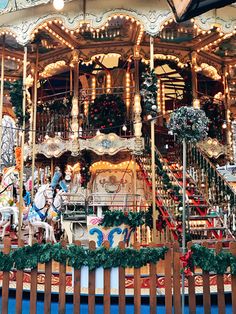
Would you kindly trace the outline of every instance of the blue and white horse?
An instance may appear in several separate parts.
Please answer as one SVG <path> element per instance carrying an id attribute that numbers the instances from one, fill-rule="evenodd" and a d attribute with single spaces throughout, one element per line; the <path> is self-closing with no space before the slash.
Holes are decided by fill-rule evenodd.
<path id="1" fill-rule="evenodd" d="M 53 199 L 53 191 L 52 187 L 48 184 L 47 184 L 40 187 L 35 195 L 34 202 L 28 213 L 24 215 L 23 220 L 24 222 L 28 222 L 29 228 L 29 243 L 31 246 L 34 232 L 34 229 L 42 228 L 45 229 L 46 237 L 46 241 L 49 241 L 56 242 L 56 239 L 55 239 L 53 227 L 47 222 L 49 211 L 50 206 L 52 205 Z"/>
<path id="2" fill-rule="evenodd" d="M 29 244 L 32 244 L 32 240 L 33 234 L 34 229 L 42 228 L 45 229 L 46 236 L 46 241 L 51 241 L 55 243 L 56 241 L 54 231 L 54 227 L 48 223 L 51 222 L 55 222 L 60 220 L 60 212 L 62 205 L 65 201 L 65 194 L 63 191 L 59 191 L 53 199 L 53 190 L 51 186 L 47 184 L 48 185 L 42 185 L 36 193 L 33 205 L 30 210 L 26 218 L 24 219 L 28 221 L 29 229 Z"/>

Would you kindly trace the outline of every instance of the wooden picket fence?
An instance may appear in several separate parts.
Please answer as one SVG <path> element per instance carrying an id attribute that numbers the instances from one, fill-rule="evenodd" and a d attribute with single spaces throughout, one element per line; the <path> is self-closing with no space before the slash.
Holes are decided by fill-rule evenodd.
<path id="1" fill-rule="evenodd" d="M 178 243 L 166 244 L 169 249 L 165 256 L 164 263 L 164 273 L 165 291 L 164 295 L 165 301 L 165 314 L 181 314 L 181 274 L 180 249 Z M 158 313 L 157 294 L 156 284 L 157 280 L 157 264 L 149 264 L 149 306 L 151 314 Z M 66 312 L 66 266 L 59 263 L 59 288 L 58 313 L 62 314 Z M 51 284 L 52 270 L 52 262 L 47 262 L 45 266 L 44 303 L 44 313 L 51 313 L 51 299 L 52 288 Z M 133 294 L 134 300 L 134 314 L 141 314 L 141 302 L 142 298 L 141 289 L 141 268 L 133 268 L 134 284 Z M 119 282 L 117 295 L 118 301 L 119 313 L 126 314 L 126 289 L 125 285 L 126 273 L 126 269 L 120 267 L 118 273 Z M 82 313 L 80 308 L 81 302 L 81 270 L 74 270 L 73 285 L 73 313 Z M 104 269 L 104 283 L 103 296 L 104 314 L 111 314 L 111 269 Z M 211 299 L 210 274 L 207 272 L 202 272 L 204 313 L 207 314 L 211 313 Z M 226 314 L 224 283 L 224 275 L 216 275 L 216 280 L 218 311 L 219 314 Z M 3 272 L 2 283 L 2 295 L 1 314 L 8 314 L 9 304 L 9 294 L 10 272 Z M 23 281 L 24 271 L 16 270 L 16 301 L 15 314 L 26 313 L 22 312 L 23 288 Z M 38 269 L 31 269 L 30 300 L 30 313 L 33 314 L 37 313 L 37 281 Z M 88 303 L 88 314 L 95 314 L 95 307 L 96 286 L 95 277 L 95 270 L 91 270 L 89 274 Z M 188 288 L 187 298 L 188 298 L 189 313 L 192 314 L 196 313 L 196 291 L 194 275 L 187 278 L 185 284 Z M 231 279 L 232 314 L 236 314 L 236 275 L 229 275 Z M 5 239 L 3 251 L 6 254 L 10 252 L 11 247 L 9 239 Z M 236 242 L 231 242 L 229 249 L 232 254 L 236 256 Z M 215 243 L 216 253 L 222 249 L 222 242 Z M 90 250 L 95 250 L 95 243 L 90 241 L 89 246 Z M 134 248 L 140 250 L 140 243 L 135 243 Z M 124 244 L 120 242 L 120 248 L 124 250 Z M 202 244 L 208 248 L 208 242 Z M 23 246 L 23 242 L 19 242 L 19 246 Z M 78 241 L 74 244 L 80 245 Z M 105 242 L 105 246 L 110 245 Z M 190 243 L 187 247 L 192 247 Z"/>

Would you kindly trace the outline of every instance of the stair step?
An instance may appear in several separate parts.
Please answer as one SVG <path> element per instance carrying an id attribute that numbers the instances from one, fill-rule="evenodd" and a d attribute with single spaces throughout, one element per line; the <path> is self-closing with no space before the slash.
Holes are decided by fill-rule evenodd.
<path id="1" fill-rule="evenodd" d="M 190 229 L 190 233 L 192 231 L 211 231 L 222 230 L 226 230 L 226 228 L 224 227 L 215 227 L 201 228 L 196 227 L 196 228 L 191 227 Z"/>
<path id="2" fill-rule="evenodd" d="M 192 220 L 206 220 L 214 218 L 221 218 L 217 215 L 207 215 L 205 216 L 189 216 L 189 218 L 187 219 Z"/>

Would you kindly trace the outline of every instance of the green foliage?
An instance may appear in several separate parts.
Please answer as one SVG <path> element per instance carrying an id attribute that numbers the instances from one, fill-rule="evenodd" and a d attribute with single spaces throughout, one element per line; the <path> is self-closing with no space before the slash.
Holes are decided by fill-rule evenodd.
<path id="1" fill-rule="evenodd" d="M 143 82 L 141 85 L 141 89 L 140 93 L 142 97 L 142 101 L 143 111 L 146 116 L 151 115 L 152 117 L 156 117 L 157 113 L 157 101 L 156 103 L 157 97 L 157 77 L 154 71 L 149 69 L 144 73 L 142 75 Z"/>
<path id="2" fill-rule="evenodd" d="M 124 212 L 120 210 L 113 210 L 115 211 L 106 210 L 102 221 L 100 224 L 104 227 L 109 227 L 120 226 L 121 224 L 125 224 L 130 226 L 131 228 L 135 228 L 144 224 L 144 213 L 143 211 L 137 212 L 128 212 L 126 211 Z"/>
<path id="3" fill-rule="evenodd" d="M 124 249 L 112 248 L 107 249 L 103 247 L 93 250 L 72 244 L 65 248 L 59 243 L 53 245 L 49 243 L 43 245 L 36 243 L 37 244 L 16 249 L 9 254 L 4 254 L 0 251 L 0 271 L 9 271 L 14 268 L 19 270 L 28 269 L 35 269 L 38 263 L 46 263 L 52 260 L 67 265 L 74 267 L 75 269 L 79 269 L 83 266 L 88 266 L 91 271 L 99 267 L 107 268 L 116 267 L 140 267 L 144 266 L 148 263 L 155 263 L 164 258 L 164 256 L 168 249 L 166 247 L 156 248 L 143 248 L 138 251 L 131 248 Z"/>
<path id="4" fill-rule="evenodd" d="M 9 91 L 12 106 L 17 119 L 18 119 L 18 124 L 21 125 L 23 124 L 23 120 L 24 120 L 22 107 L 23 95 L 23 83 L 22 79 L 20 79 L 10 83 L 5 83 L 6 85 L 6 87 Z M 29 120 L 30 116 L 29 112 L 26 107 L 25 120 L 27 122 Z"/>
<path id="5" fill-rule="evenodd" d="M 82 151 L 80 158 L 80 169 L 81 181 L 81 185 L 83 188 L 87 188 L 87 186 L 90 180 L 91 176 L 90 168 L 91 164 L 91 159 L 90 154 L 86 151 Z"/>
<path id="6" fill-rule="evenodd" d="M 65 97 L 62 99 L 57 99 L 49 101 L 43 103 L 39 106 L 37 108 L 37 112 L 44 112 L 51 111 L 49 112 L 53 114 L 55 113 L 59 113 L 64 114 L 62 113 L 69 114 L 71 111 L 72 103 L 72 99 L 70 95 L 69 97 Z"/>
<path id="7" fill-rule="evenodd" d="M 94 102 L 89 106 L 89 124 L 95 129 L 100 129 L 103 133 L 107 133 L 118 132 L 119 128 L 114 126 L 121 126 L 125 121 L 126 107 L 122 99 L 116 95 L 110 94 L 104 94 L 95 98 Z"/>
<path id="8" fill-rule="evenodd" d="M 203 270 L 207 272 L 213 272 L 219 274 L 224 274 L 227 270 L 228 267 L 230 267 L 231 274 L 236 275 L 236 256 L 233 256 L 230 252 L 226 252 L 222 251 L 220 253 L 216 254 L 215 250 L 207 248 L 198 244 L 194 244 L 191 248 L 192 254 L 192 258 L 194 265 L 195 266 L 199 267 Z"/>
<path id="9" fill-rule="evenodd" d="M 224 122 L 226 119 L 226 115 L 224 105 L 223 103 L 213 103 L 215 102 L 208 98 L 204 98 L 201 104 L 202 111 L 203 110 L 204 111 L 206 115 L 209 120 L 209 130 L 208 135 L 212 138 L 216 138 L 220 141 L 224 141 L 224 134 L 222 126 Z"/>
<path id="10" fill-rule="evenodd" d="M 170 117 L 169 128 L 173 133 L 173 134 L 177 135 L 178 140 L 182 141 L 184 138 L 186 141 L 195 142 L 200 141 L 206 137 L 208 133 L 208 123 L 209 121 L 205 114 L 202 110 L 191 107 L 183 106 L 172 113 Z"/>

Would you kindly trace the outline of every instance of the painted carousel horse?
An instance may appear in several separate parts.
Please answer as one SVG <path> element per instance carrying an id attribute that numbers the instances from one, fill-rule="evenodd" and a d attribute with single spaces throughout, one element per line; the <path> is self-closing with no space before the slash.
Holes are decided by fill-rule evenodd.
<path id="1" fill-rule="evenodd" d="M 4 169 L 3 177 L 1 178 L 0 187 L 0 213 L 1 217 L 0 222 L 0 226 L 2 229 L 1 237 L 3 238 L 4 237 L 6 233 L 6 229 L 12 224 L 12 225 L 16 226 L 18 225 L 18 221 L 19 213 L 18 209 L 14 204 L 13 197 L 14 195 L 13 190 L 14 186 L 16 191 L 16 186 L 18 182 L 19 176 L 19 174 L 18 169 L 17 171 L 15 167 L 9 167 L 11 168 Z"/>
<path id="2" fill-rule="evenodd" d="M 46 241 L 49 241 L 56 242 L 56 241 L 53 228 L 47 221 L 48 217 L 49 219 L 50 210 L 49 210 L 52 204 L 53 200 L 53 191 L 52 187 L 48 184 L 47 184 L 40 187 L 35 195 L 34 202 L 29 211 L 23 218 L 23 221 L 28 222 L 29 228 L 29 242 L 30 246 L 32 244 L 32 240 L 33 234 L 35 229 L 42 228 L 45 230 L 46 236 Z"/>
<path id="3" fill-rule="evenodd" d="M 59 185 L 61 189 L 56 194 L 54 198 L 54 191 L 55 187 L 54 184 L 41 186 L 35 196 L 34 202 L 26 218 L 29 223 L 29 242 L 31 245 L 32 241 L 33 229 L 42 227 L 41 228 L 45 229 L 46 235 L 46 241 L 56 242 L 54 231 L 54 227 L 49 222 L 55 223 L 59 221 L 61 217 L 60 212 L 61 214 L 61 208 L 66 201 L 66 188 L 61 181 Z"/>

